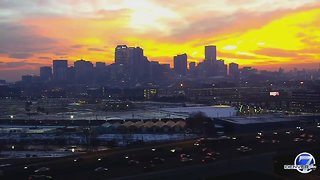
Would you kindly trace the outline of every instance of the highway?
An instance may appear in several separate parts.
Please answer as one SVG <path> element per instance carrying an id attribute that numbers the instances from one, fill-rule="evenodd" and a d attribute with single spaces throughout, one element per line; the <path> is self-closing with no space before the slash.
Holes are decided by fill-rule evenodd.
<path id="1" fill-rule="evenodd" d="M 40 174 L 33 172 L 38 168 L 45 167 L 50 169 L 42 173 L 55 179 L 156 179 L 162 177 L 161 179 L 200 179 L 241 172 L 257 172 L 269 176 L 283 178 L 294 176 L 301 176 L 295 171 L 290 171 L 280 174 L 275 173 L 286 171 L 281 169 L 281 165 L 275 170 L 275 157 L 282 154 L 292 154 L 284 164 L 292 164 L 297 153 L 304 151 L 317 152 L 314 150 L 319 148 L 320 136 L 320 128 L 314 127 L 309 128 L 285 130 L 270 132 L 260 132 L 236 136 L 232 136 L 218 140 L 209 140 L 199 141 L 193 140 L 160 144 L 148 144 L 139 146 L 123 148 L 119 148 L 76 156 L 63 158 L 34 160 L 30 161 L 28 159 L 16 161 L 12 160 L 9 167 L 3 169 L 4 179 L 28 179 L 29 175 Z M 212 161 L 203 163 L 203 160 L 210 152 L 212 155 Z M 237 149 L 242 146 L 249 147 L 250 151 L 242 152 Z M 191 161 L 182 162 L 182 154 L 188 155 Z M 310 173 L 315 177 L 319 177 L 319 171 Z M 314 154 L 316 159 L 320 159 L 319 154 Z M 8 163 L 8 160 L 4 161 L 0 160 L 1 164 Z M 163 162 L 155 161 L 161 158 Z"/>

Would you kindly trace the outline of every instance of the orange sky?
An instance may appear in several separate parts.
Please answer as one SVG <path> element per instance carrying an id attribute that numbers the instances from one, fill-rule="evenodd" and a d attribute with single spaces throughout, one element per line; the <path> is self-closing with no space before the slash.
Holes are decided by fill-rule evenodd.
<path id="1" fill-rule="evenodd" d="M 30 0 L 18 1 L 2 0 L 0 6 L 0 79 L 17 80 L 23 74 L 37 74 L 39 66 L 50 65 L 53 59 L 67 59 L 71 61 L 82 59 L 94 61 L 103 61 L 109 64 L 114 62 L 114 47 L 118 44 L 126 44 L 130 46 L 139 46 L 143 48 L 146 55 L 149 59 L 171 64 L 173 55 L 187 52 L 189 61 L 202 62 L 204 55 L 204 46 L 211 44 L 217 45 L 218 51 L 218 58 L 225 59 L 227 63 L 232 62 L 238 63 L 242 66 L 252 66 L 262 69 L 276 69 L 280 67 L 289 68 L 295 67 L 302 68 L 318 68 L 320 61 L 320 2 L 316 0 L 205 0 L 198 1 L 190 0 L 177 1 L 167 0 L 66 0 Z"/>

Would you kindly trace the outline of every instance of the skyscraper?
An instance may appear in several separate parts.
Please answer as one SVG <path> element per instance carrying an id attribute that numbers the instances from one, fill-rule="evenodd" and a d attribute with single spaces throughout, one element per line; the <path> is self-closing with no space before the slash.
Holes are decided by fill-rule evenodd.
<path id="1" fill-rule="evenodd" d="M 177 74 L 182 75 L 186 75 L 187 69 L 187 54 L 183 54 L 175 56 L 174 57 L 174 70 Z"/>
<path id="2" fill-rule="evenodd" d="M 75 78 L 77 83 L 79 83 L 88 84 L 92 82 L 94 76 L 93 73 L 94 72 L 93 65 L 90 61 L 86 61 L 81 59 L 82 60 L 75 61 L 74 65 L 75 71 Z"/>
<path id="3" fill-rule="evenodd" d="M 96 62 L 96 69 L 99 70 L 103 70 L 107 67 L 106 66 L 105 62 Z"/>
<path id="4" fill-rule="evenodd" d="M 212 45 L 207 45 L 209 46 L 205 46 L 205 59 L 206 61 L 215 62 L 217 59 L 216 50 L 216 46 Z"/>
<path id="5" fill-rule="evenodd" d="M 229 76 L 235 79 L 238 79 L 240 74 L 239 67 L 239 65 L 235 63 L 230 63 L 229 66 Z"/>
<path id="6" fill-rule="evenodd" d="M 115 63 L 118 64 L 128 64 L 129 58 L 128 59 L 129 53 L 129 48 L 125 45 L 117 45 L 115 49 Z"/>
<path id="7" fill-rule="evenodd" d="M 218 60 L 213 64 L 214 74 L 216 76 L 227 76 L 228 71 L 227 70 L 227 66 L 224 62 L 224 60 Z"/>
<path id="8" fill-rule="evenodd" d="M 190 62 L 189 65 L 189 69 L 190 71 L 194 71 L 196 67 L 196 63 L 194 62 Z"/>
<path id="9" fill-rule="evenodd" d="M 68 67 L 67 72 L 67 79 L 68 83 L 75 83 L 75 68 L 73 66 L 69 66 L 71 67 Z"/>
<path id="10" fill-rule="evenodd" d="M 67 76 L 68 62 L 67 60 L 53 60 L 53 79 L 56 81 L 65 81 L 67 80 Z"/>
<path id="11" fill-rule="evenodd" d="M 45 67 L 40 67 L 40 77 L 42 81 L 47 81 L 52 79 L 52 68 L 49 66 L 43 66 Z"/>

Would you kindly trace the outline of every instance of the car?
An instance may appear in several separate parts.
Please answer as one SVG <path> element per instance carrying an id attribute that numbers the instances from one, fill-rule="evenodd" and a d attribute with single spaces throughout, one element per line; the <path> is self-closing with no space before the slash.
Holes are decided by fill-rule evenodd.
<path id="1" fill-rule="evenodd" d="M 294 138 L 293 141 L 295 142 L 299 142 L 304 140 L 300 138 L 299 138 Z"/>
<path id="2" fill-rule="evenodd" d="M 205 154 L 208 156 L 219 156 L 222 155 L 218 152 L 212 151 L 210 151 Z"/>
<path id="3" fill-rule="evenodd" d="M 202 160 L 203 163 L 208 163 L 212 162 L 217 158 L 215 158 L 211 156 L 205 156 Z"/>
<path id="4" fill-rule="evenodd" d="M 0 168 L 3 168 L 11 166 L 11 164 L 2 164 L 1 163 Z"/>
<path id="5" fill-rule="evenodd" d="M 195 141 L 194 146 L 205 146 L 207 143 L 207 139 L 205 138 L 202 138 L 198 139 Z"/>
<path id="6" fill-rule="evenodd" d="M 244 153 L 252 151 L 252 149 L 246 146 L 239 146 L 241 147 L 237 148 L 237 150 Z"/>
<path id="7" fill-rule="evenodd" d="M 24 170 L 30 172 L 31 173 L 33 172 L 38 168 L 34 165 L 25 165 L 23 168 Z"/>
<path id="8" fill-rule="evenodd" d="M 185 163 L 191 162 L 194 160 L 192 158 L 184 157 L 185 158 L 181 158 L 180 161 L 180 162 Z"/>
<path id="9" fill-rule="evenodd" d="M 262 144 L 269 142 L 269 141 L 265 139 L 261 139 L 260 142 Z"/>
<path id="10" fill-rule="evenodd" d="M 192 162 L 193 160 L 189 154 L 180 154 L 180 162 L 187 163 L 188 162 Z"/>
<path id="11" fill-rule="evenodd" d="M 96 172 L 106 172 L 110 170 L 107 168 L 102 167 L 98 167 L 93 170 Z"/>
<path id="12" fill-rule="evenodd" d="M 149 172 L 154 170 L 155 169 L 155 165 L 151 163 L 152 164 L 148 164 L 144 166 L 143 165 L 143 169 L 145 172 Z"/>
<path id="13" fill-rule="evenodd" d="M 172 153 L 175 153 L 183 151 L 183 148 L 177 147 L 175 148 L 170 149 L 171 154 Z"/>
<path id="14" fill-rule="evenodd" d="M 42 167 L 40 168 L 35 170 L 34 173 L 41 173 L 46 172 L 50 170 L 50 168 L 46 167 Z"/>
<path id="15" fill-rule="evenodd" d="M 158 157 L 154 157 L 150 162 L 150 163 L 155 164 L 159 164 L 164 163 L 165 159 Z"/>
<path id="16" fill-rule="evenodd" d="M 48 180 L 53 179 L 51 176 L 43 175 L 30 175 L 28 179 L 29 180 Z"/>
<path id="17" fill-rule="evenodd" d="M 140 162 L 136 160 L 131 159 L 131 160 L 128 161 L 128 165 L 131 166 L 138 165 Z"/>
<path id="18" fill-rule="evenodd" d="M 80 162 L 84 159 L 78 157 L 78 158 L 73 159 L 73 162 Z"/>
<path id="19" fill-rule="evenodd" d="M 278 140 L 273 139 L 271 142 L 272 142 L 272 144 L 280 143 L 280 141 Z"/>
<path id="20" fill-rule="evenodd" d="M 100 157 L 102 158 L 98 158 L 97 161 L 100 162 L 104 162 L 108 161 L 108 158 L 104 157 Z"/>
<path id="21" fill-rule="evenodd" d="M 311 138 L 307 139 L 306 138 L 306 142 L 315 142 L 315 140 Z"/>

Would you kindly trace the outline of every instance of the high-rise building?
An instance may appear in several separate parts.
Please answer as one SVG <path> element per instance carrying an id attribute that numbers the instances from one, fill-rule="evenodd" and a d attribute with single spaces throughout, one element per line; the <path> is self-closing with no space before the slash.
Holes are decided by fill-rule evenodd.
<path id="1" fill-rule="evenodd" d="M 82 60 L 75 61 L 74 65 L 75 71 L 75 79 L 77 83 L 79 83 L 88 84 L 92 82 L 93 78 L 93 71 L 94 73 L 93 65 L 90 61 L 86 61 L 81 59 Z"/>
<path id="2" fill-rule="evenodd" d="M 196 63 L 194 62 L 190 62 L 189 65 L 189 69 L 190 71 L 194 71 L 196 67 Z"/>
<path id="3" fill-rule="evenodd" d="M 128 64 L 129 58 L 128 59 L 129 53 L 129 48 L 125 45 L 117 45 L 115 49 L 115 63 L 118 64 Z"/>
<path id="4" fill-rule="evenodd" d="M 31 75 L 24 75 L 20 77 L 22 78 L 21 79 L 22 83 L 32 83 L 33 76 Z"/>
<path id="5" fill-rule="evenodd" d="M 227 70 L 227 66 L 224 62 L 224 60 L 217 60 L 213 66 L 214 71 L 214 75 L 217 76 L 227 76 L 228 71 Z"/>
<path id="6" fill-rule="evenodd" d="M 217 46 L 211 45 L 207 45 L 209 46 L 205 46 L 205 59 L 206 61 L 215 62 L 217 60 L 216 47 Z"/>
<path id="7" fill-rule="evenodd" d="M 52 79 L 52 68 L 49 66 L 43 66 L 45 67 L 40 67 L 40 79 L 44 81 L 47 81 Z"/>
<path id="8" fill-rule="evenodd" d="M 229 76 L 235 79 L 238 79 L 240 74 L 239 67 L 239 65 L 235 63 L 230 63 L 229 66 Z"/>
<path id="9" fill-rule="evenodd" d="M 105 62 L 96 62 L 96 69 L 99 70 L 103 70 L 107 67 L 106 66 Z"/>
<path id="10" fill-rule="evenodd" d="M 94 79 L 97 84 L 102 84 L 107 81 L 107 67 L 105 63 L 106 62 L 96 62 L 95 71 L 94 73 L 95 77 Z"/>
<path id="11" fill-rule="evenodd" d="M 174 70 L 177 74 L 182 75 L 186 75 L 187 71 L 187 54 L 183 54 L 175 56 L 174 57 Z"/>
<path id="12" fill-rule="evenodd" d="M 67 60 L 53 60 L 53 79 L 56 81 L 65 81 L 67 80 L 67 76 L 68 62 Z"/>
<path id="13" fill-rule="evenodd" d="M 67 72 L 67 81 L 70 83 L 75 83 L 75 68 L 73 66 L 69 66 L 71 67 L 68 67 Z"/>

